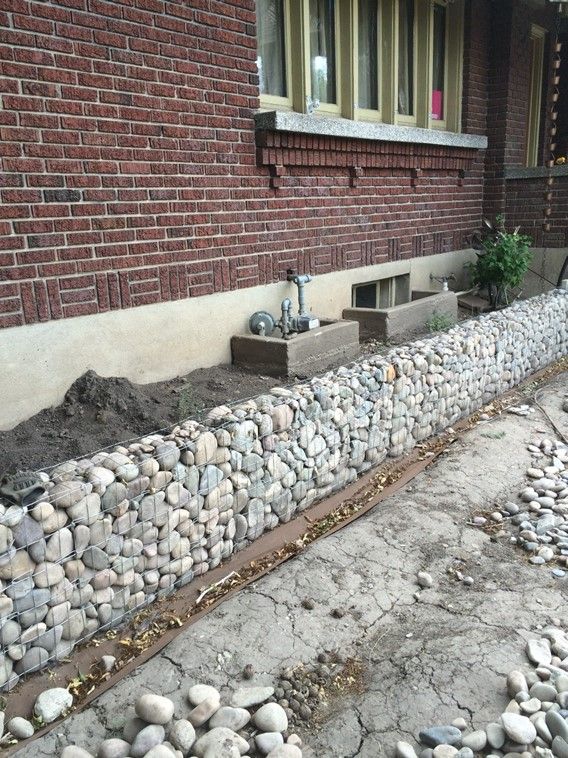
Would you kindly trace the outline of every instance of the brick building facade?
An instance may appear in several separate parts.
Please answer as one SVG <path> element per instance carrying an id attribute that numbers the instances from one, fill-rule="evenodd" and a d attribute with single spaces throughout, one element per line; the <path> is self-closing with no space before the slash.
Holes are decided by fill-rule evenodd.
<path id="1" fill-rule="evenodd" d="M 161 307 L 178 300 L 199 309 L 199 331 L 226 317 L 224 295 L 265 286 L 281 282 L 290 267 L 324 277 L 357 270 L 345 283 L 378 277 L 383 264 L 396 272 L 409 261 L 467 250 L 484 214 L 502 213 L 534 237 L 536 246 L 568 248 L 568 173 L 559 168 L 546 203 L 544 170 L 513 172 L 524 167 L 529 74 L 525 45 L 532 22 L 548 30 L 541 116 L 542 163 L 547 159 L 547 117 L 557 6 L 540 2 L 465 0 L 464 21 L 461 142 L 420 134 L 413 141 L 325 131 L 323 117 L 302 115 L 297 131 L 269 127 L 254 118 L 259 106 L 255 1 L 77 0 L 0 0 L 0 183 L 0 354 L 7 371 L 1 393 L 15 409 L 4 426 L 24 417 L 25 398 L 11 394 L 17 361 L 30 344 L 38 346 L 36 375 L 43 383 L 34 410 L 59 398 L 70 378 L 88 367 L 149 381 L 228 357 L 228 336 L 242 328 L 241 320 L 218 334 L 223 344 L 204 352 L 184 343 L 189 356 L 180 362 L 161 355 L 160 366 L 137 372 L 140 356 L 134 349 L 128 367 L 110 355 L 117 346 L 103 335 L 122 328 L 120 318 L 137 318 L 137 328 L 160 337 Z M 67 347 L 76 355 L 78 328 L 100 335 L 96 353 L 105 355 L 104 366 L 85 354 L 66 373 L 54 368 L 50 355 Z M 488 149 L 466 139 L 466 135 L 488 136 Z M 543 230 L 544 206 L 550 206 L 549 229 Z M 114 311 L 114 321 L 96 321 Z"/>

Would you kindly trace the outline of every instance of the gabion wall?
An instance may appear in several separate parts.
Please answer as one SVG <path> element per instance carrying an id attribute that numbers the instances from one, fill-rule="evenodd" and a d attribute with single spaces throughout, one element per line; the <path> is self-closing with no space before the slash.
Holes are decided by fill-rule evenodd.
<path id="1" fill-rule="evenodd" d="M 77 643 L 122 621 L 126 615 L 211 569 L 262 534 L 356 479 L 359 474 L 390 456 L 398 456 L 520 382 L 523 378 L 568 353 L 568 292 L 556 291 L 459 325 L 444 334 L 394 349 L 385 356 L 374 356 L 289 389 L 283 388 L 231 407 L 213 408 L 205 426 L 188 420 L 166 434 L 152 434 L 133 443 L 62 464 L 41 474 L 46 494 L 26 508 L 6 501 L 0 507 L 0 687 L 11 688 L 22 674 L 38 670 L 51 661 L 68 657 Z"/>

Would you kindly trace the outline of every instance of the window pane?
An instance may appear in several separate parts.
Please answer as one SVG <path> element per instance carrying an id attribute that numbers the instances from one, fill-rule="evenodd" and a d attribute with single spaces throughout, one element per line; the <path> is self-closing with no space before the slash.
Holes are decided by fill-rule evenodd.
<path id="1" fill-rule="evenodd" d="M 377 0 L 359 0 L 358 15 L 358 107 L 367 109 L 378 110 L 378 11 L 378 5 Z"/>
<path id="2" fill-rule="evenodd" d="M 378 281 L 379 289 L 379 308 L 388 308 L 392 307 L 391 289 L 392 281 L 391 279 L 386 279 Z"/>
<path id="3" fill-rule="evenodd" d="M 257 62 L 259 77 L 260 93 L 283 97 L 287 96 L 285 68 L 284 15 L 284 0 L 257 0 L 257 39 L 258 47 Z"/>
<path id="4" fill-rule="evenodd" d="M 355 287 L 355 307 L 368 308 L 376 308 L 376 302 L 377 288 L 376 281 L 372 283 L 363 285 L 359 285 Z"/>
<path id="5" fill-rule="evenodd" d="M 402 115 L 414 116 L 414 0 L 399 0 L 399 34 L 398 87 L 398 112 Z"/>
<path id="6" fill-rule="evenodd" d="M 436 3 L 433 10 L 434 15 L 433 20 L 433 52 L 432 88 L 431 118 L 437 120 L 442 120 L 444 117 L 444 97 L 445 75 L 445 58 L 446 8 Z"/>
<path id="7" fill-rule="evenodd" d="M 310 0 L 310 55 L 312 98 L 325 103 L 336 103 L 336 72 L 335 49 L 335 0 Z"/>

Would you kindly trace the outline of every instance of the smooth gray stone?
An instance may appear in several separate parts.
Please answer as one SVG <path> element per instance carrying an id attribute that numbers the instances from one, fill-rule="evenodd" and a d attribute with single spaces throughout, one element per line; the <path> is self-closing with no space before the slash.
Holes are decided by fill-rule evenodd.
<path id="1" fill-rule="evenodd" d="M 13 717 L 7 724 L 7 729 L 14 737 L 20 740 L 30 738 L 34 733 L 34 727 L 29 721 L 21 717 Z"/>
<path id="2" fill-rule="evenodd" d="M 134 758 L 142 758 L 152 748 L 162 743 L 165 738 L 165 731 L 163 726 L 155 724 L 151 724 L 143 729 L 136 735 L 130 749 L 130 755 Z"/>
<path id="3" fill-rule="evenodd" d="M 450 725 L 448 726 L 441 726 L 431 727 L 419 732 L 419 738 L 422 743 L 430 747 L 435 747 L 439 745 L 452 745 L 461 744 L 462 734 L 460 730 L 456 727 Z"/>
<path id="4" fill-rule="evenodd" d="M 97 758 L 127 758 L 130 753 L 130 743 L 129 743 L 122 739 L 116 738 L 110 738 L 101 743 L 97 754 Z"/>
<path id="5" fill-rule="evenodd" d="M 45 723 L 50 723 L 56 720 L 66 709 L 70 708 L 73 703 L 73 696 L 65 689 L 57 687 L 45 690 L 41 693 L 36 700 L 34 707 L 34 711 L 36 715 L 42 718 Z"/>
<path id="6" fill-rule="evenodd" d="M 559 736 L 555 736 L 553 740 L 551 745 L 553 753 L 558 758 L 568 758 L 568 743 L 563 738 Z"/>
<path id="7" fill-rule="evenodd" d="M 562 716 L 557 711 L 549 710 L 546 714 L 545 721 L 553 737 L 559 736 L 566 742 L 568 743 L 568 724 Z"/>

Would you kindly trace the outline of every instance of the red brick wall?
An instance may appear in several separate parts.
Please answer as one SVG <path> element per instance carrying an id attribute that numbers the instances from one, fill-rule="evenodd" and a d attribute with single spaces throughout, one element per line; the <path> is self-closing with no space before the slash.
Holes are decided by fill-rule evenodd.
<path id="1" fill-rule="evenodd" d="M 548 218 L 551 230 L 543 231 L 543 210 L 545 206 L 544 196 L 547 189 L 545 177 L 529 179 L 510 179 L 505 183 L 507 187 L 505 213 L 508 227 L 520 226 L 523 232 L 531 236 L 536 246 L 563 247 L 568 247 L 568 222 L 567 218 L 568 202 L 568 176 L 560 176 L 555 178 L 552 189 L 551 214 Z"/>
<path id="2" fill-rule="evenodd" d="M 0 155 L 2 162 L 0 197 L 0 326 L 11 326 L 202 295 L 272 282 L 291 266 L 318 273 L 463 247 L 480 220 L 482 204 L 482 164 L 475 152 L 441 149 L 423 153 L 401 145 L 378 150 L 351 140 L 287 141 L 286 135 L 261 135 L 256 146 L 253 115 L 258 106 L 254 0 L 193 0 L 189 3 L 154 0 L 59 0 L 54 4 L 29 0 L 0 0 Z M 486 123 L 488 0 L 472 0 L 464 75 L 464 123 L 467 131 L 484 134 Z"/>

